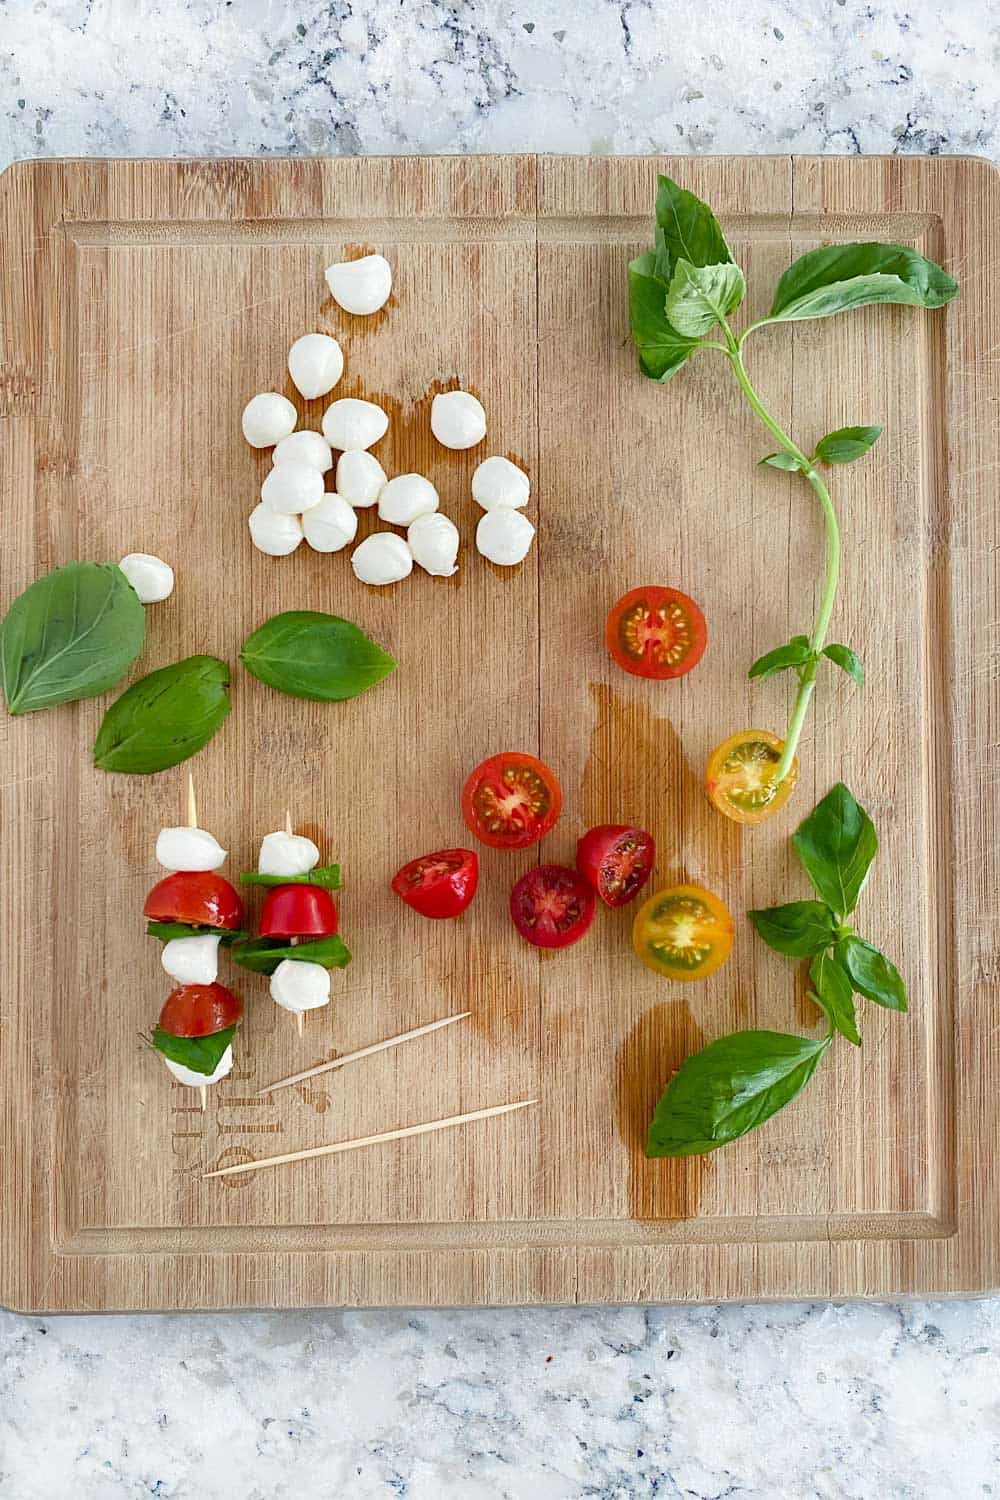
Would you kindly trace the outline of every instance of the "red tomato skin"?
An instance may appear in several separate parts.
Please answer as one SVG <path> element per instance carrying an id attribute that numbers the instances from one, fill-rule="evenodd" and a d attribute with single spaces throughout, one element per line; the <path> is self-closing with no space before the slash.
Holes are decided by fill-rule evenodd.
<path id="1" fill-rule="evenodd" d="M 606 905 L 613 907 L 625 906 L 636 897 L 651 874 L 655 858 L 655 842 L 649 833 L 635 825 L 598 825 L 578 841 L 576 867 L 586 878 Z M 615 874 L 621 870 L 623 860 L 630 865 L 624 889 L 616 887 Z M 630 861 L 619 846 L 635 844 L 634 854 Z"/>
<path id="2" fill-rule="evenodd" d="M 144 906 L 144 915 L 152 920 L 181 922 L 193 925 L 205 925 L 225 929 L 239 929 L 243 922 L 243 904 L 235 888 L 226 880 L 214 872 L 176 872 L 165 877 L 150 891 Z"/>
<path id="3" fill-rule="evenodd" d="M 466 910 L 475 896 L 479 880 L 479 860 L 475 851 L 463 849 L 442 850 L 413 860 L 404 865 L 391 880 L 391 888 L 403 901 L 422 916 L 436 920 L 454 918 Z M 426 867 L 437 861 L 447 863 L 450 867 L 426 876 Z"/>
<path id="4" fill-rule="evenodd" d="M 489 847 L 500 849 L 523 849 L 535 844 L 554 827 L 562 811 L 562 789 L 554 773 L 537 757 L 521 752 L 506 752 L 486 758 L 468 777 L 463 788 L 461 803 L 463 818 L 474 836 Z M 491 830 L 485 826 L 477 805 L 483 784 L 500 779 L 503 767 L 528 773 L 542 784 L 547 795 L 548 805 L 542 816 L 532 816 L 525 827 L 507 832 Z"/>
<path id="5" fill-rule="evenodd" d="M 160 1014 L 159 1027 L 173 1036 L 191 1038 L 215 1034 L 239 1022 L 243 1014 L 243 1001 L 220 983 L 206 985 L 194 984 L 181 985 L 170 994 Z"/>
<path id="6" fill-rule="evenodd" d="M 262 912 L 259 931 L 261 936 L 286 938 L 297 937 L 318 937 L 334 935 L 338 930 L 338 914 L 336 905 L 330 893 L 324 888 L 306 885 L 289 885 L 269 888 Z"/>
<path id="7" fill-rule="evenodd" d="M 685 675 L 697 665 L 705 651 L 707 643 L 707 625 L 701 608 L 691 597 L 679 590 L 656 585 L 633 588 L 617 601 L 607 617 L 605 635 L 607 649 L 616 664 L 631 675 L 654 680 L 669 680 Z M 620 637 L 622 621 L 633 608 L 645 603 L 655 610 L 674 605 L 685 618 L 689 641 L 686 651 L 677 661 L 657 663 L 648 659 L 645 654 L 637 656 L 630 655 L 623 646 Z"/>
<path id="8" fill-rule="evenodd" d="M 595 892 L 578 872 L 559 865 L 543 865 L 529 871 L 514 885 L 510 900 L 511 917 L 519 934 L 534 946 L 550 949 L 562 949 L 579 941 L 591 927 L 596 909 Z M 561 900 L 573 909 L 562 918 L 539 910 L 551 899 L 556 903 Z M 560 929 L 559 923 L 564 920 L 566 925 Z"/>

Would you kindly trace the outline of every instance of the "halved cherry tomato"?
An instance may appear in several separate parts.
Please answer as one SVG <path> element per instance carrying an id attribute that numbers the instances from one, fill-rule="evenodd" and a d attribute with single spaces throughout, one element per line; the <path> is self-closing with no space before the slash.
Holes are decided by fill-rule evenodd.
<path id="1" fill-rule="evenodd" d="M 670 679 L 684 675 L 699 662 L 707 644 L 707 628 L 703 613 L 693 599 L 677 589 L 651 585 L 633 589 L 618 600 L 608 616 L 606 626 L 606 646 L 616 663 L 631 674 L 651 679 Z"/>
<path id="2" fill-rule="evenodd" d="M 655 845 L 652 836 L 638 827 L 618 825 L 602 825 L 592 829 L 578 842 L 576 863 L 579 871 L 588 879 L 604 902 L 611 907 L 623 906 L 634 898 L 650 875 L 655 857 Z"/>
<path id="3" fill-rule="evenodd" d="M 237 1023 L 243 1015 L 243 1001 L 220 983 L 181 985 L 170 994 L 160 1014 L 159 1025 L 161 1029 L 177 1037 L 199 1037 L 214 1034 Z"/>
<path id="4" fill-rule="evenodd" d="M 337 934 L 338 928 L 338 914 L 336 905 L 329 891 L 320 887 L 305 885 L 287 885 L 269 888 L 262 911 L 259 930 L 261 936 L 286 938 L 302 936 L 319 937 Z"/>
<path id="5" fill-rule="evenodd" d="M 228 881 L 214 872 L 177 872 L 166 876 L 150 892 L 144 907 L 144 915 L 156 921 L 176 921 L 191 925 L 203 925 L 219 928 L 240 928 L 243 920 L 243 905 L 238 893 Z"/>
<path id="6" fill-rule="evenodd" d="M 654 972 L 672 979 L 684 981 L 707 977 L 726 961 L 732 948 L 734 929 L 732 917 L 721 901 L 705 889 L 695 885 L 680 885 L 659 891 L 647 900 L 637 913 L 633 927 L 633 948 L 640 960 Z"/>
<path id="7" fill-rule="evenodd" d="M 518 849 L 530 846 L 551 830 L 560 815 L 562 804 L 561 788 L 553 772 L 536 757 L 518 752 L 508 752 L 488 758 L 473 771 L 465 783 L 462 795 L 462 814 L 472 833 L 488 846 L 503 849 Z"/>
<path id="8" fill-rule="evenodd" d="M 475 895 L 479 878 L 479 860 L 474 850 L 451 849 L 436 852 L 413 860 L 404 865 L 391 880 L 391 888 L 405 902 L 422 916 L 434 919 L 452 918 L 466 910 Z"/>
<path id="9" fill-rule="evenodd" d="M 528 942 L 540 947 L 557 949 L 572 945 L 585 934 L 593 921 L 596 905 L 593 889 L 577 872 L 558 865 L 544 865 L 531 870 L 514 885 L 510 900 L 511 916 L 518 931 Z"/>
<path id="10" fill-rule="evenodd" d="M 712 752 L 706 770 L 706 788 L 712 804 L 726 816 L 742 824 L 753 825 L 761 823 L 785 805 L 794 790 L 798 775 L 798 760 L 794 757 L 788 775 L 777 785 L 774 780 L 784 743 L 768 730 L 748 729 L 732 735 Z"/>

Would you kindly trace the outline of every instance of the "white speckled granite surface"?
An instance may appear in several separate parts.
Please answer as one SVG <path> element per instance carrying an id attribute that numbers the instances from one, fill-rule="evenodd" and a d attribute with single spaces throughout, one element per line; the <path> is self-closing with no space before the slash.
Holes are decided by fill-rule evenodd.
<path id="1" fill-rule="evenodd" d="M 0 1314 L 0 1495 L 5 1500 L 110 1500 L 151 1495 L 188 1500 L 402 1497 L 412 1500 L 559 1500 L 563 1497 L 848 1497 L 852 1500 L 959 1500 L 1000 1494 L 1000 1301 L 944 1305 L 405 1314 L 311 1314 L 39 1319 Z M 726 5 L 680 0 L 472 0 L 311 0 L 0 0 L 0 161 L 35 155 L 174 155 L 545 149 L 587 152 L 1000 152 L 1000 7 L 993 1 L 732 0 Z"/>

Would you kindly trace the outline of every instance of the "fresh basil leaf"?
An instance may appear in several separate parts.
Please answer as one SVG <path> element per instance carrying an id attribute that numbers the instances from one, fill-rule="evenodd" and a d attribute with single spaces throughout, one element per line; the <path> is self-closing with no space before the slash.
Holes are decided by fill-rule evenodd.
<path id="1" fill-rule="evenodd" d="M 787 269 L 779 280 L 769 317 L 773 321 L 786 321 L 827 316 L 876 303 L 901 303 L 937 309 L 958 295 L 958 284 L 938 266 L 907 247 L 879 242 L 823 246 L 802 256 Z"/>
<path id="2" fill-rule="evenodd" d="M 666 296 L 666 316 L 671 326 L 686 337 L 700 337 L 722 322 L 742 301 L 746 290 L 744 277 L 740 268 L 731 262 L 711 266 L 695 267 L 685 259 L 679 259 Z"/>
<path id="3" fill-rule="evenodd" d="M 749 671 L 749 678 L 764 680 L 779 672 L 800 667 L 809 661 L 811 654 L 807 636 L 796 636 L 787 644 L 764 654 L 754 662 Z"/>
<path id="4" fill-rule="evenodd" d="M 878 848 L 878 839 L 872 821 L 843 783 L 838 783 L 817 805 L 794 834 L 792 842 L 818 895 L 841 917 L 847 917 L 855 908 Z"/>
<path id="5" fill-rule="evenodd" d="M 837 927 L 832 911 L 820 901 L 790 901 L 784 906 L 769 906 L 766 911 L 748 911 L 747 915 L 768 947 L 791 958 L 808 958 L 830 946 L 837 936 Z"/>
<path id="6" fill-rule="evenodd" d="M 209 1076 L 214 1072 L 233 1037 L 237 1026 L 233 1025 L 218 1032 L 206 1036 L 191 1038 L 175 1036 L 158 1026 L 154 1029 L 151 1040 L 152 1046 L 167 1058 L 196 1072 Z"/>
<path id="7" fill-rule="evenodd" d="M 633 261 L 629 268 L 629 299 L 632 336 L 639 354 L 640 368 L 647 377 L 665 384 L 683 365 L 698 345 L 698 340 L 681 337 L 668 323 L 665 310 L 667 284 L 654 274 L 655 256 L 647 253 Z"/>
<path id="8" fill-rule="evenodd" d="M 290 611 L 273 616 L 247 638 L 240 655 L 250 673 L 272 688 L 287 694 L 316 701 L 342 701 L 350 699 L 378 683 L 395 669 L 397 663 L 357 626 L 340 617 L 316 611 Z"/>
<path id="9" fill-rule="evenodd" d="M 768 466 L 785 471 L 796 471 L 803 468 L 802 461 L 794 455 L 784 450 L 779 451 L 766 456 L 758 461 L 759 466 Z"/>
<path id="10" fill-rule="evenodd" d="M 259 938 L 238 944 L 232 950 L 233 961 L 255 973 L 272 974 L 284 959 L 316 963 L 327 969 L 347 967 L 351 960 L 351 954 L 338 934 L 294 945 L 281 939 Z"/>
<path id="11" fill-rule="evenodd" d="M 98 695 L 117 685 L 139 653 L 145 639 L 145 610 L 121 569 L 112 563 L 74 562 L 46 573 L 16 598 L 0 625 L 0 681 L 9 713 L 16 715 Z"/>
<path id="12" fill-rule="evenodd" d="M 657 240 L 657 268 L 664 280 L 670 281 L 679 259 L 683 259 L 695 267 L 714 266 L 731 261 L 732 257 L 716 218 L 707 204 L 666 176 L 660 175 L 656 202 Z"/>
<path id="13" fill-rule="evenodd" d="M 721 1038 L 686 1059 L 660 1097 L 648 1133 L 645 1152 L 648 1157 L 673 1157 L 707 1153 L 753 1130 L 784 1107 L 805 1087 L 830 1043 L 830 1036 L 815 1039 L 766 1031 L 743 1031 Z"/>
<path id="14" fill-rule="evenodd" d="M 317 867 L 303 874 L 285 876 L 250 872 L 243 872 L 240 877 L 241 883 L 269 887 L 300 884 L 320 887 L 327 890 L 334 891 L 341 889 L 340 866 L 334 865 L 327 867 Z"/>
<path id="15" fill-rule="evenodd" d="M 857 1025 L 853 996 L 853 986 L 849 976 L 831 953 L 821 953 L 814 958 L 809 971 L 814 990 L 811 997 L 827 1017 L 833 1027 L 855 1045 L 860 1046 L 861 1040 Z"/>
<path id="16" fill-rule="evenodd" d="M 845 645 L 835 643 L 826 646 L 822 654 L 844 670 L 858 686 L 863 686 L 865 679 L 864 667 L 856 653 Z"/>
<path id="17" fill-rule="evenodd" d="M 102 721 L 93 750 L 94 764 L 102 770 L 135 774 L 151 774 L 176 765 L 199 751 L 210 740 L 232 708 L 228 699 L 229 669 L 225 662 L 211 656 L 197 654 L 142 677 L 109 707 Z"/>
<path id="18" fill-rule="evenodd" d="M 223 947 L 244 939 L 249 935 L 245 930 L 213 927 L 206 924 L 188 924 L 179 922 L 148 920 L 147 925 L 147 935 L 155 937 L 165 943 L 172 940 L 189 937 L 210 935 L 219 937 Z"/>
<path id="19" fill-rule="evenodd" d="M 835 948 L 835 957 L 846 971 L 855 990 L 879 1005 L 901 1012 L 909 1009 L 906 988 L 901 976 L 893 964 L 873 945 L 851 934 L 841 940 Z"/>
<path id="20" fill-rule="evenodd" d="M 816 446 L 815 458 L 830 464 L 843 464 L 852 462 L 862 457 L 869 451 L 883 431 L 882 426 L 854 426 L 839 429 L 824 436 Z"/>

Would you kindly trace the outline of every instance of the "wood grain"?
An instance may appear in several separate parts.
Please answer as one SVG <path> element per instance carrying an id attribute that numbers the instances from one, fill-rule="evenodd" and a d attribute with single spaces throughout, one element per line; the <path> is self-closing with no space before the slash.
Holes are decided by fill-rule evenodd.
<path id="1" fill-rule="evenodd" d="M 952 160 L 510 158 L 26 163 L 0 180 L 0 488 L 7 525 L 2 604 L 53 564 L 151 550 L 176 566 L 176 595 L 151 611 L 141 672 L 199 650 L 235 660 L 245 634 L 279 608 L 326 608 L 353 618 L 399 658 L 400 671 L 349 706 L 285 700 L 235 669 L 232 717 L 195 763 L 201 817 L 243 869 L 286 809 L 346 871 L 342 926 L 356 959 L 301 1039 L 255 976 L 239 976 L 249 1010 L 235 1071 L 202 1111 L 139 1041 L 162 1005 L 165 979 L 140 917 L 158 828 L 176 815 L 183 772 L 135 779 L 94 772 L 89 753 L 104 701 L 1 721 L 2 1302 L 32 1310 L 701 1300 L 978 1292 L 997 1286 L 998 1039 L 997 634 L 997 176 L 985 162 Z M 586 824 L 635 818 L 657 834 L 659 882 L 687 876 L 715 888 L 735 912 L 806 893 L 786 838 L 817 797 L 842 777 L 871 811 L 883 840 L 862 923 L 901 962 L 914 1002 L 906 1019 L 866 1008 L 862 1051 L 840 1046 L 802 1099 L 756 1134 L 704 1160 L 647 1163 L 641 1149 L 648 1110 L 671 1070 L 699 1042 L 740 1024 L 806 1031 L 816 1024 L 792 969 L 740 925 L 732 961 L 704 986 L 670 987 L 630 959 L 628 913 L 603 913 L 589 940 L 558 956 L 513 941 L 505 908 L 510 884 L 536 858 L 484 852 L 481 896 L 460 924 L 423 924 L 388 893 L 386 879 L 406 857 L 465 840 L 456 793 L 472 764 L 502 748 L 538 750 L 561 775 L 567 808 L 543 856 L 568 861 Z M 802 746 L 802 782 L 783 820 L 745 831 L 711 813 L 699 784 L 707 751 L 736 727 L 784 723 L 788 685 L 745 682 L 752 656 L 811 621 L 821 561 L 820 524 L 800 483 L 754 466 L 766 439 L 709 356 L 662 390 L 637 375 L 627 333 L 624 266 L 646 243 L 658 169 L 711 200 L 747 273 L 754 314 L 791 258 L 823 240 L 879 237 L 912 243 L 960 276 L 963 297 L 943 315 L 890 307 L 762 334 L 750 348 L 757 386 L 804 443 L 847 421 L 887 425 L 870 459 L 834 475 L 847 548 L 835 628 L 867 661 L 866 692 L 826 675 Z M 426 472 L 464 536 L 460 574 L 373 591 L 355 582 L 345 555 L 266 559 L 251 549 L 244 522 L 269 461 L 241 441 L 238 412 L 257 388 L 286 389 L 286 347 L 306 330 L 336 332 L 348 356 L 340 393 L 382 400 L 394 419 L 377 453 L 389 472 Z M 649 579 L 681 585 L 705 603 L 712 639 L 690 679 L 654 686 L 617 674 L 600 644 L 605 609 L 625 587 Z M 494 570 L 474 554 L 469 474 L 485 451 L 506 453 L 531 471 L 539 543 L 520 570 Z M 466 1131 L 381 1145 L 362 1156 L 207 1182 L 202 1171 L 538 1095 L 539 1108 Z M 324 298 L 323 265 L 364 245 L 385 251 L 396 269 L 393 304 L 375 320 L 351 320 Z M 461 1008 L 471 1022 L 267 1099 L 254 1094 L 270 1080 Z M 430 398 L 456 382 L 482 396 L 491 426 L 483 453 L 447 454 L 429 437 Z M 325 403 L 298 403 L 314 426 Z"/>

